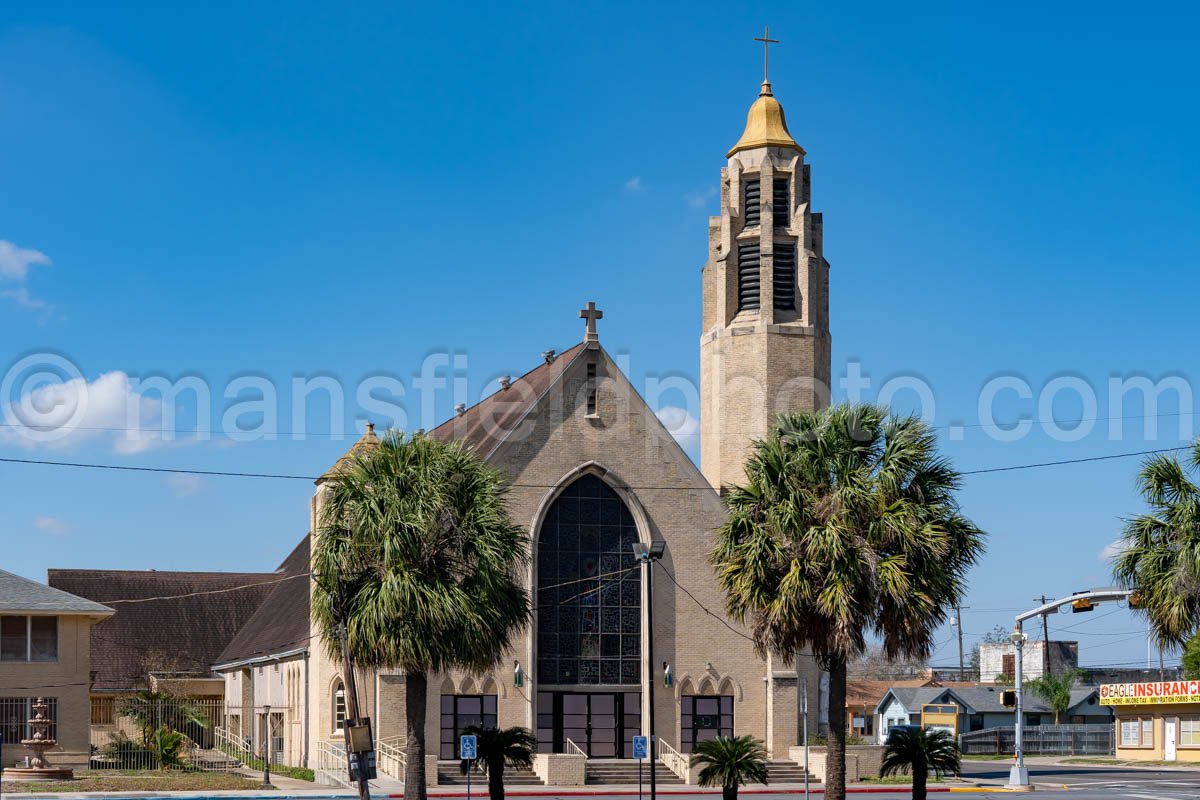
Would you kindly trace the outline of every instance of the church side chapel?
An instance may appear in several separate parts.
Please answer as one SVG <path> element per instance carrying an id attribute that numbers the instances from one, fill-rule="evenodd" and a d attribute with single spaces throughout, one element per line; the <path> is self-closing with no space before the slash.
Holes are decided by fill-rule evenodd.
<path id="1" fill-rule="evenodd" d="M 535 732 L 542 754 L 585 754 L 590 760 L 631 759 L 633 736 L 647 734 L 650 702 L 655 703 L 656 731 L 665 748 L 687 755 L 697 743 L 720 735 L 750 735 L 763 740 L 773 760 L 785 760 L 800 738 L 801 686 L 807 686 L 811 729 L 817 731 L 822 675 L 811 657 L 799 656 L 793 665 L 759 657 L 741 626 L 705 612 L 723 613 L 724 601 L 707 558 L 713 531 L 725 520 L 719 489 L 739 480 L 752 439 L 765 435 L 775 415 L 785 409 L 811 409 L 828 402 L 830 339 L 828 320 L 828 265 L 822 254 L 821 218 L 810 207 L 810 172 L 803 149 L 792 137 L 770 83 L 766 79 L 721 173 L 721 214 L 709 221 L 709 256 L 702 273 L 701 374 L 701 468 L 693 464 L 600 343 L 602 311 L 590 302 L 582 311 L 584 340 L 562 353 L 548 351 L 533 369 L 426 434 L 434 438 L 463 440 L 511 480 L 511 516 L 528 529 L 533 557 L 526 577 L 535 606 L 533 621 L 504 662 L 488 673 L 430 675 L 428 697 L 406 697 L 402 674 L 364 672 L 357 677 L 361 705 L 373 719 L 378 740 L 403 749 L 406 704 L 425 703 L 429 758 L 454 761 L 459 733 L 468 725 L 524 726 Z M 345 709 L 345 677 L 319 646 L 308 646 L 306 679 L 310 754 L 341 740 Z M 666 545 L 650 592 L 632 548 L 658 542 Z M 338 479 L 341 461 L 319 479 L 310 510 L 313 530 L 328 487 Z M 350 454 L 378 446 L 371 426 Z M 652 603 L 654 631 L 647 626 Z"/>

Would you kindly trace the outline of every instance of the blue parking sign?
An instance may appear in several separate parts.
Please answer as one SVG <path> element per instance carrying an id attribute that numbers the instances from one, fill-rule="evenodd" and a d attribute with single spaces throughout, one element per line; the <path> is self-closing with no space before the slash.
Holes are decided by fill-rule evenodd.
<path id="1" fill-rule="evenodd" d="M 632 736 L 632 756 L 636 759 L 644 759 L 648 758 L 648 737 L 644 736 Z"/>
<path id="2" fill-rule="evenodd" d="M 460 738 L 460 758 L 466 760 L 473 760 L 477 758 L 477 737 L 474 735 L 462 735 Z"/>

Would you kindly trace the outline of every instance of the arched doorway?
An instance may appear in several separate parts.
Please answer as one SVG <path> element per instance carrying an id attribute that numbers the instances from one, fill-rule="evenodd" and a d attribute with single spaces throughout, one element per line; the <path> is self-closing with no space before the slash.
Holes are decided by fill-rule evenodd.
<path id="1" fill-rule="evenodd" d="M 631 737 L 641 733 L 641 576 L 631 546 L 640 538 L 632 514 L 614 490 L 595 475 L 584 475 L 566 488 L 550 506 L 537 535 L 537 735 L 542 752 L 565 752 L 571 742 L 595 758 L 631 756 Z"/>

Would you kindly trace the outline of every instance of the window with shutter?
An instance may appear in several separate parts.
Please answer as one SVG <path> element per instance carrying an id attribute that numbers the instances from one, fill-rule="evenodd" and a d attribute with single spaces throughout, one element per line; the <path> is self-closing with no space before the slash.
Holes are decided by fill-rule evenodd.
<path id="1" fill-rule="evenodd" d="M 773 302 L 775 310 L 791 310 L 796 308 L 796 245 L 792 243 L 775 243 L 773 266 Z"/>
<path id="2" fill-rule="evenodd" d="M 773 212 L 773 226 L 777 228 L 789 226 L 791 221 L 789 187 L 789 180 L 785 178 L 774 178 L 773 185 L 772 208 Z"/>
<path id="3" fill-rule="evenodd" d="M 756 178 L 745 180 L 744 185 L 744 207 L 745 227 L 751 227 L 760 225 L 761 209 L 760 181 Z"/>
<path id="4" fill-rule="evenodd" d="M 758 241 L 738 243 L 738 310 L 760 309 L 760 254 Z"/>

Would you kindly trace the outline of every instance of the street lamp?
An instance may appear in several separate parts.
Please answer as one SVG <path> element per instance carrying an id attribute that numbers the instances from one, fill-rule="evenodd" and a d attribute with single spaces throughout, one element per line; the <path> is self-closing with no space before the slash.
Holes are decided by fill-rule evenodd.
<path id="1" fill-rule="evenodd" d="M 1013 787 L 1018 786 L 1027 787 L 1029 784 L 1028 771 L 1025 765 L 1023 749 L 1023 699 L 1022 695 L 1023 681 L 1023 647 L 1028 637 L 1022 632 L 1020 620 L 1018 621 L 1009 639 L 1016 649 L 1015 660 L 1015 683 L 1014 687 L 1016 703 L 1015 707 L 1014 746 L 1015 761 L 1010 771 L 1009 786 Z"/>
<path id="2" fill-rule="evenodd" d="M 270 780 L 271 736 L 272 732 L 271 727 L 271 705 L 268 704 L 264 706 L 264 722 L 263 726 L 264 736 L 263 746 L 261 752 L 263 760 L 263 782 L 260 788 L 265 789 L 273 789 Z"/>
<path id="3" fill-rule="evenodd" d="M 650 799 L 656 800 L 656 762 L 657 750 L 655 736 L 655 700 L 654 693 L 656 680 L 653 673 L 654 655 L 653 646 L 654 638 L 654 602 L 652 562 L 660 560 L 665 553 L 665 540 L 654 540 L 648 544 L 640 541 L 632 543 L 632 548 L 635 559 L 639 562 L 646 581 L 648 602 L 647 607 L 647 641 L 646 668 L 648 683 L 648 722 L 650 746 Z"/>

